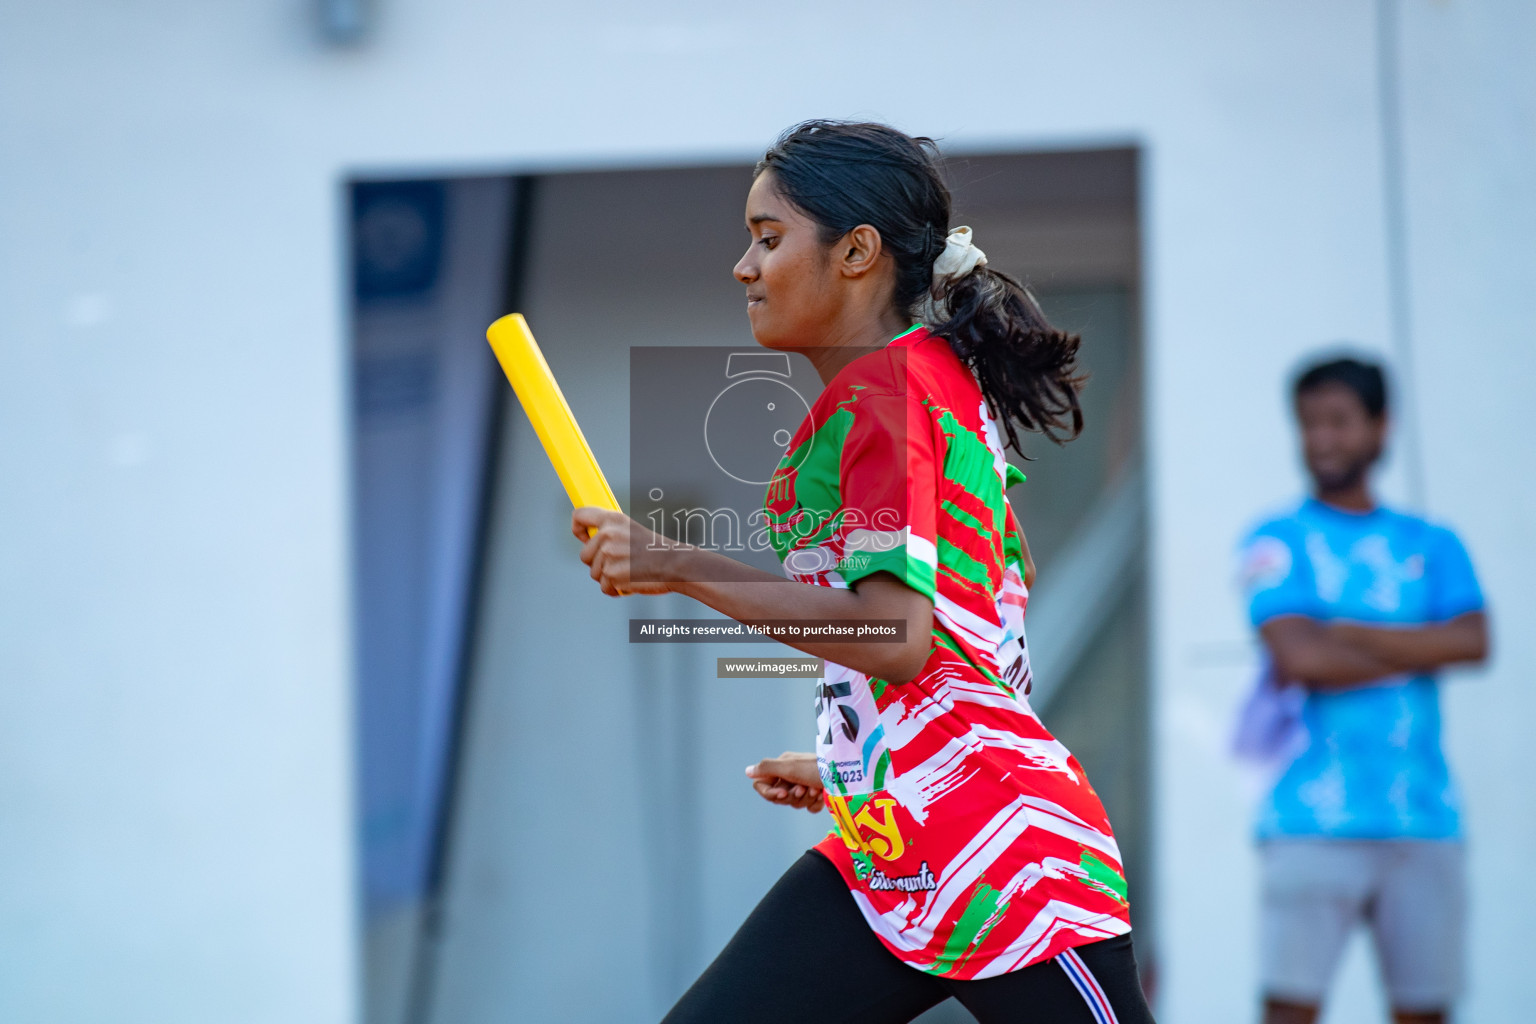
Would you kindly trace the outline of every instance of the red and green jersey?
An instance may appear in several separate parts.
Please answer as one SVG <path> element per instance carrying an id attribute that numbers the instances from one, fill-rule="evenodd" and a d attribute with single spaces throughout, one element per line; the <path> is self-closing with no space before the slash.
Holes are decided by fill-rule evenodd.
<path id="1" fill-rule="evenodd" d="M 1120 856 L 1101 802 L 1076 759 L 1052 736 L 1029 707 L 1030 669 L 1022 622 L 1026 603 L 1020 530 L 1005 495 L 1011 468 L 974 377 L 943 340 L 919 326 L 846 367 L 828 385 L 797 432 L 768 488 L 766 507 L 771 536 L 789 578 L 810 584 L 848 588 L 872 573 L 889 572 L 934 601 L 931 653 L 919 676 L 907 683 L 892 683 L 828 662 L 817 690 L 817 755 L 837 830 L 817 847 L 837 865 L 870 926 L 893 954 L 918 969 L 958 979 L 985 978 L 1048 960 L 1066 949 L 1130 931 L 1129 914 Z"/>

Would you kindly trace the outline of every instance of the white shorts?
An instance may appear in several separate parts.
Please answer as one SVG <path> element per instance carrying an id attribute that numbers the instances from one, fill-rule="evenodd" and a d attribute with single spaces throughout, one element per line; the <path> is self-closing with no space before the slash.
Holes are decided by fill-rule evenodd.
<path id="1" fill-rule="evenodd" d="M 1285 838 L 1262 841 L 1262 981 L 1267 998 L 1305 1005 L 1321 1005 L 1351 930 L 1362 921 L 1370 927 L 1391 1007 L 1400 1011 L 1434 1012 L 1449 1009 L 1462 991 L 1466 896 L 1464 848 L 1458 841 L 1394 840 L 1339 840 L 1319 838 Z"/>

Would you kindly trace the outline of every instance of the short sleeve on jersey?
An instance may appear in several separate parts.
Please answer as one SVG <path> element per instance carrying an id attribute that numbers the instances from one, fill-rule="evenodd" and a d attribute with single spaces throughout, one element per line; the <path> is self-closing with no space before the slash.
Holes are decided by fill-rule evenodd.
<path id="1" fill-rule="evenodd" d="M 931 600 L 936 594 L 936 540 L 937 476 L 941 458 L 935 428 L 926 409 L 909 395 L 892 393 L 863 394 L 851 407 L 853 418 L 840 455 L 841 529 L 845 542 L 838 572 L 849 585 L 876 572 L 888 572 Z"/>
<path id="2" fill-rule="evenodd" d="M 1484 609 L 1484 599 L 1468 553 L 1458 537 L 1451 530 L 1436 526 L 1425 548 L 1425 570 L 1429 577 L 1430 610 L 1429 617 L 1431 621 L 1445 621 L 1460 615 Z"/>
<path id="3" fill-rule="evenodd" d="M 1244 543 L 1240 557 L 1240 579 L 1249 604 L 1250 619 L 1255 626 L 1282 615 L 1303 615 L 1321 617 L 1309 564 L 1302 551 L 1278 527 L 1266 526 L 1259 529 Z"/>

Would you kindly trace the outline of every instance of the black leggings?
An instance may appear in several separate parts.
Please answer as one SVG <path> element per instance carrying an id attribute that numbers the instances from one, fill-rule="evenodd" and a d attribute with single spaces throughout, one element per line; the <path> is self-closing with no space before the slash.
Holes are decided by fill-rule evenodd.
<path id="1" fill-rule="evenodd" d="M 717 958 L 667 1015 L 662 1024 L 903 1024 L 952 995 L 982 1024 L 1153 1024 L 1142 994 L 1129 934 L 1081 946 L 1060 957 L 992 978 L 965 981 L 947 980 L 909 967 L 886 949 L 871 931 L 836 868 L 823 855 L 809 850 L 769 891 Z M 1092 1006 L 1094 981 L 1109 1005 Z"/>

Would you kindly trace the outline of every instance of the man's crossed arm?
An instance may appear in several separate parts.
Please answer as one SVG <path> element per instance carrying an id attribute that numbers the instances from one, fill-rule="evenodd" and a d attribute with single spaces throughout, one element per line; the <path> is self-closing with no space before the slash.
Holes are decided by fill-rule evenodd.
<path id="1" fill-rule="evenodd" d="M 1488 647 L 1487 621 L 1484 612 L 1474 610 L 1442 623 L 1408 627 L 1375 626 L 1352 622 L 1325 622 L 1299 615 L 1280 615 L 1263 623 L 1259 631 L 1282 678 L 1299 681 L 1310 688 L 1324 690 L 1343 689 L 1399 673 L 1428 672 L 1453 663 L 1480 662 L 1486 658 Z"/>

